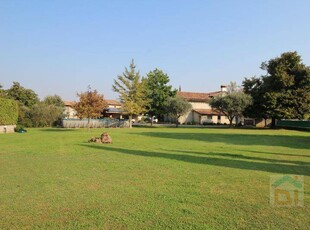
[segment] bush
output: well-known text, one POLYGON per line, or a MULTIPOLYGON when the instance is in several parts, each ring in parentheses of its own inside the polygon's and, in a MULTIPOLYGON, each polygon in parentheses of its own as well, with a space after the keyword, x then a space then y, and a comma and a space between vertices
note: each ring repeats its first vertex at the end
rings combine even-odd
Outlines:
POLYGON ((186 125, 199 125, 199 122, 193 121, 191 122, 187 122, 186 125))
POLYGON ((203 122, 203 125, 216 125, 212 122, 210 121, 207 121, 203 122))
POLYGON ((18 115, 18 105, 16 101, 15 100, 0 98, 0 125, 14 125, 17 123, 18 115))
POLYGON ((14 130, 16 132, 22 133, 27 132, 24 128, 24 126, 22 125, 17 125, 14 130))

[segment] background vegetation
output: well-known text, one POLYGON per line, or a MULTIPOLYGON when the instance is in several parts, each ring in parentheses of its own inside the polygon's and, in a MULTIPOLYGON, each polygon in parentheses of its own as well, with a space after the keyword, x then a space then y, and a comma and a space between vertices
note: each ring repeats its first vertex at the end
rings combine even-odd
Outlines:
POLYGON ((14 125, 17 123, 18 115, 18 106, 16 101, 10 99, 0 98, 0 125, 14 125))

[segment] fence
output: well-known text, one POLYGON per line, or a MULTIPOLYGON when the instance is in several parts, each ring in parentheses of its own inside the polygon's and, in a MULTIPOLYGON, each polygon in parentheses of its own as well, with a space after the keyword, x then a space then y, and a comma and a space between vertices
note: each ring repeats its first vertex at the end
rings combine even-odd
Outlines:
POLYGON ((306 129, 310 129, 310 120, 305 121, 293 120, 282 120, 280 121, 281 120, 277 121, 277 126, 281 127, 296 128, 306 129))
MULTIPOLYGON (((91 119, 89 125, 90 128, 117 128, 115 127, 125 128, 129 127, 129 123, 128 120, 110 119, 105 119, 91 119)), ((87 128, 88 126, 88 119, 64 119, 63 122, 63 127, 66 128, 87 128)))

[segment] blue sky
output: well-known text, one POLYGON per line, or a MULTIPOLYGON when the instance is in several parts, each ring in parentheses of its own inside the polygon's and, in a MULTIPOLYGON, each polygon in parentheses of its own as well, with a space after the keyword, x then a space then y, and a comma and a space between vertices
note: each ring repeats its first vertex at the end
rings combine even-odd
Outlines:
POLYGON ((170 76, 171 84, 176 88, 181 85, 183 91, 205 92, 218 90, 220 85, 235 81, 240 84, 244 78, 264 73, 258 68, 262 62, 277 56, 286 51, 297 51, 302 57, 305 64, 310 66, 310 0, 291 1, 281 0, 233 1, 163 0, 118 0, 104 1, 60 0, 32 1, 0 0, 0 83, 6 88, 10 87, 13 81, 18 81, 25 87, 33 89, 42 98, 47 95, 58 94, 66 100, 75 100, 77 92, 85 91, 88 85, 105 95, 105 98, 118 98, 111 90, 113 81, 134 58, 142 76, 157 67, 163 70, 170 76))

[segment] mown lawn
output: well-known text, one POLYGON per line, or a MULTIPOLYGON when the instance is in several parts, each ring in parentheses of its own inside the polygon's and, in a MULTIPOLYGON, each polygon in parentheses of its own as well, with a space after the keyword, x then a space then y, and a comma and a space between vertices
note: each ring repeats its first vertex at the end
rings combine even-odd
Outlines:
POLYGON ((85 228, 116 229, 162 228, 223 229, 231 228, 246 229, 252 228, 269 229, 290 229, 294 228, 309 229, 310 223, 310 133, 284 130, 264 130, 176 128, 136 128, 132 129, 108 129, 114 141, 110 146, 86 142, 92 136, 99 136, 103 130, 31 129, 26 134, 0 134, 0 229, 64 228, 69 229, 85 228), (304 175, 305 184, 304 207, 271 207, 269 201, 269 185, 270 175, 289 174, 304 175))

